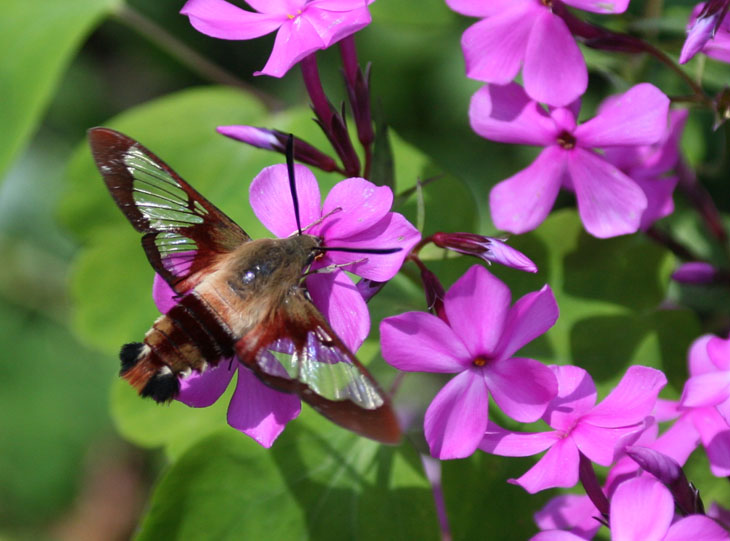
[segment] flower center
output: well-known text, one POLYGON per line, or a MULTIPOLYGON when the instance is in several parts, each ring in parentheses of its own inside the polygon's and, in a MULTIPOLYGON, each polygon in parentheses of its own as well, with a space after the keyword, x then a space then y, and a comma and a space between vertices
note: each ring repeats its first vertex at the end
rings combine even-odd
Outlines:
POLYGON ((481 356, 477 356, 473 361, 473 365, 477 367, 484 367, 487 363, 489 359, 486 359, 488 358, 481 356))
POLYGON ((291 20, 297 17, 302 14, 302 11, 298 9, 296 14, 287 14, 287 17, 291 20))
POLYGON ((552 0, 540 0, 541 3, 545 6, 549 8, 552 8, 553 2, 552 0))
POLYGON ((562 131, 557 138, 557 143, 563 148, 567 150, 573 149, 576 145, 576 138, 570 133, 566 131, 562 131))

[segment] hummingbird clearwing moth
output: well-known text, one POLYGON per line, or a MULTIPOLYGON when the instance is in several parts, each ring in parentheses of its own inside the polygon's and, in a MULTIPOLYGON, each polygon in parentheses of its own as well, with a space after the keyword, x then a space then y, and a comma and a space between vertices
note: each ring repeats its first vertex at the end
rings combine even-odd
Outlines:
MULTIPOLYGON (((303 273, 324 248, 317 237, 301 233, 286 238, 253 240, 233 221, 201 195, 152 152, 133 139, 108 128, 93 128, 88 132, 92 155, 114 201, 136 230, 142 234, 142 246, 154 270, 173 288, 180 302, 155 321, 142 342, 127 344, 120 349, 121 375, 142 395, 163 403, 172 400, 180 390, 180 378, 193 371, 201 372, 233 354, 265 384, 278 390, 295 394, 333 422, 362 436, 395 445, 402 434, 388 397, 316 309, 302 283, 303 273)), ((293 198, 298 223, 296 190, 293 178, 293 152, 287 154, 293 198)), ((372 250, 363 253, 391 253, 396 250, 372 250)))

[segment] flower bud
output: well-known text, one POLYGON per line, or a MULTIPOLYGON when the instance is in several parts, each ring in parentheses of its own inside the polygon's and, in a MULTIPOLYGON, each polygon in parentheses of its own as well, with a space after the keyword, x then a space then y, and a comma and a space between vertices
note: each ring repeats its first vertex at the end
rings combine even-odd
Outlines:
POLYGON ((496 263, 520 270, 535 273, 538 269, 532 261, 519 251, 509 246, 501 240, 470 233, 444 233, 440 232, 432 235, 432 240, 437 246, 464 254, 475 256, 489 263, 496 263))

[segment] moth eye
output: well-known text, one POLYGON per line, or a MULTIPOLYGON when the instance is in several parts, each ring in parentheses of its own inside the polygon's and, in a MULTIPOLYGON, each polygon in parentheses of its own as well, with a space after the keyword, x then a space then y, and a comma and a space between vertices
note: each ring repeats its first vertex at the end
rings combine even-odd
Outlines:
POLYGON ((252 270, 248 270, 243 274, 242 281, 244 284, 248 284, 252 283, 255 279, 256 277, 256 273, 252 270))

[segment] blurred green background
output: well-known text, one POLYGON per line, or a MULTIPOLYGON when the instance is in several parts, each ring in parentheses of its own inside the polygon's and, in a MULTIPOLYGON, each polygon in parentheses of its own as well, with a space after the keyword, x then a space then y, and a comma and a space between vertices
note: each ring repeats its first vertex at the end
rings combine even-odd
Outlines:
MULTIPOLYGON (((152 274, 133 232, 107 195, 83 142, 87 128, 99 125, 117 126, 156 152, 255 237, 266 235, 247 207, 248 182, 261 167, 281 161, 280 157, 246 148, 214 134, 215 125, 244 123, 290 130, 327 149, 313 125, 297 69, 281 80, 249 75, 264 65, 274 36, 248 42, 225 42, 196 33, 178 12, 182 1, 65 0, 61 2, 5 0, 0 29, 0 254, 0 514, 0 539, 127 539, 145 515, 143 538, 196 537, 208 523, 174 531, 177 509, 161 508, 176 495, 183 510, 200 503, 179 476, 206 469, 208 452, 242 445, 225 426, 225 402, 203 412, 141 403, 128 388, 117 384, 117 350, 122 343, 139 339, 156 316, 150 293, 152 274), (163 504, 148 503, 153 490, 163 504)), ((555 330, 530 346, 528 353, 546 362, 575 362, 590 369, 603 389, 616 382, 630 361, 662 367, 673 382, 668 398, 681 388, 686 347, 703 329, 719 332, 728 326, 727 291, 672 287, 667 279, 676 262, 669 252, 638 236, 599 242, 581 232, 569 197, 561 196, 557 207, 565 207, 536 232, 512 241, 542 268, 538 276, 523 276, 512 270, 492 269, 512 286, 515 298, 548 282, 556 291, 562 316, 555 330)), ((464 77, 459 35, 472 22, 449 11, 441 0, 378 0, 372 7, 374 23, 356 37, 361 62, 372 61, 373 102, 393 130, 398 192, 438 173, 450 180, 426 190, 426 232, 463 230, 494 234, 486 207, 488 188, 527 165, 536 150, 487 142, 470 131, 467 118, 468 100, 479 84, 464 77)), ((547 496, 529 497, 504 481, 525 471, 531 460, 506 461, 482 455, 445 465, 446 496, 455 539, 479 537, 486 516, 503 539, 524 539, 534 531, 530 516, 547 496)), ((653 60, 584 50, 591 70, 591 91, 584 100, 583 115, 590 115, 599 99, 642 80, 652 81, 669 94, 687 93, 681 82, 653 60)), ((713 133, 710 112, 693 112, 682 147, 724 213, 729 209, 725 127, 713 133)), ((629 14, 594 20, 644 35, 676 58, 692 1, 633 2, 629 14)), ((412 275, 395 280, 373 304, 373 330, 382 317, 423 305, 412 275)), ((701 254, 725 263, 723 250, 709 239, 683 201, 677 201, 679 211, 667 224, 701 254)), ((413 504, 425 509, 424 525, 435 526, 428 489, 421 473, 399 474, 413 504)), ((336 51, 326 51, 319 60, 325 87, 336 104, 344 98, 336 51)), ((694 61, 686 68, 693 74, 702 73, 707 90, 714 93, 727 83, 730 70, 718 63, 694 61)), ((473 261, 445 259, 434 251, 431 265, 448 286, 473 261)), ((246 447, 254 466, 286 473, 281 450, 268 458, 246 447)), ((381 366, 374 332, 361 355, 386 381, 394 375, 381 366)), ((375 482, 357 501, 371 511, 388 498, 375 482)), ((312 539, 340 535, 338 529, 310 520, 305 530, 312 539)), ((301 427, 279 447, 297 446, 296 435, 320 441, 301 427)), ((304 427, 333 430, 305 413, 304 427)), ((400 211, 415 220, 417 208, 412 197, 400 211)), ((414 468, 414 455, 402 451, 403 469, 414 468)), ((308 509, 298 490, 290 506, 308 509)), ((392 537, 407 539, 415 525, 392 537)), ((338 179, 321 174, 325 187, 338 179)), ((378 536, 362 525, 362 537, 378 536)))

